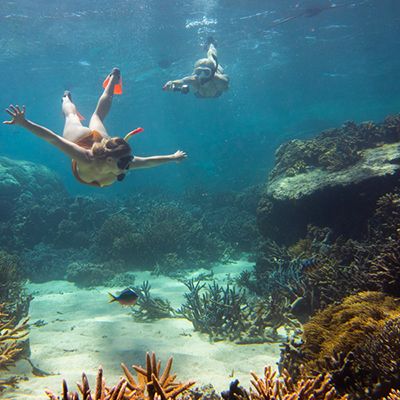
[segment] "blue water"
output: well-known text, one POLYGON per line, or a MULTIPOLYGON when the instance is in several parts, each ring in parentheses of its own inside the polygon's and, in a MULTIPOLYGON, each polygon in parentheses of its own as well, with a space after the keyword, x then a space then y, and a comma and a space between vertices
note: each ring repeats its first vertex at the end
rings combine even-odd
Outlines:
MULTIPOLYGON (((89 118, 101 92, 101 82, 113 66, 120 66, 123 75, 124 95, 116 97, 106 125, 111 135, 122 135, 140 125, 146 130, 131 141, 136 155, 169 154, 180 148, 190 155, 185 163, 131 173, 124 182, 102 191, 107 194, 146 192, 184 192, 191 189, 206 191, 242 188, 251 184, 263 182, 272 163, 275 148, 287 139, 311 136, 323 129, 340 125, 347 120, 381 120, 386 115, 400 111, 400 2, 396 0, 343 1, 337 9, 329 9, 311 17, 303 16, 273 28, 273 21, 297 14, 309 7, 327 7, 331 1, 188 0, 65 1, 29 0, 11 1, 1 0, 0 5, 0 105, 6 107, 9 103, 26 104, 28 118, 61 133, 63 126, 60 100, 64 89, 70 89, 81 114, 89 118), (220 62, 231 79, 231 89, 218 99, 206 100, 160 90, 166 81, 189 75, 195 61, 204 56, 203 43, 210 34, 217 40, 220 62)), ((70 172, 70 160, 46 143, 19 128, 0 126, 0 155, 46 164, 60 175, 71 193, 93 193, 93 189, 77 184, 70 172)))

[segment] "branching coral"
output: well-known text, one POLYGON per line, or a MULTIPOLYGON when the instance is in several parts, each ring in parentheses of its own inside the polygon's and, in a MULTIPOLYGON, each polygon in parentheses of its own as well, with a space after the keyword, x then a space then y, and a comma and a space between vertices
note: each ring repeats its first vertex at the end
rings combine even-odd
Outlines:
POLYGON ((250 394, 235 396, 241 400, 327 400, 347 400, 347 395, 340 396, 330 382, 330 376, 327 374, 321 374, 314 378, 305 379, 294 382, 292 378, 285 369, 279 379, 276 372, 270 367, 266 367, 264 371, 264 378, 259 378, 255 373, 251 373, 252 377, 251 383, 253 387, 250 391, 250 394))
POLYGON ((27 316, 31 296, 27 295, 24 288, 24 281, 21 272, 20 260, 17 256, 10 254, 4 251, 0 251, 0 304, 3 303, 3 312, 7 313, 13 317, 17 321, 27 316))
POLYGON ((134 318, 139 321, 149 322, 157 319, 164 318, 173 317, 175 313, 168 300, 163 299, 156 297, 151 297, 150 292, 151 286, 148 281, 144 281, 140 287, 135 289, 139 296, 136 304, 132 311, 134 318))
POLYGON ((400 400, 400 391, 398 390, 392 390, 388 396, 387 397, 386 396, 384 400, 400 400))
MULTIPOLYGON (((125 375, 116 385, 111 388, 106 385, 103 376, 103 369, 100 367, 97 375, 95 392, 92 394, 86 375, 82 373, 82 383, 77 385, 83 400, 152 400, 156 399, 163 400, 173 400, 194 385, 195 382, 179 383, 175 382, 176 375, 170 375, 173 360, 171 356, 168 361, 164 370, 161 374, 161 362, 157 361, 154 353, 150 354, 146 353, 146 368, 135 365, 133 367, 137 373, 136 379, 124 364, 121 365, 125 375)), ((76 392, 69 392, 66 381, 64 379, 63 384, 62 400, 79 400, 79 394, 76 392)), ((53 392, 46 390, 47 396, 52 400, 57 400, 59 399, 53 392)))
POLYGON ((4 305, 0 305, 0 369, 6 369, 13 365, 19 353, 23 350, 20 346, 19 341, 28 335, 28 317, 17 324, 14 318, 10 317, 8 314, 3 312, 4 308, 4 305))
POLYGON ((226 339, 234 341, 239 344, 273 342, 277 340, 277 328, 283 325, 291 325, 291 321, 287 314, 274 313, 277 309, 268 300, 262 299, 252 299, 246 295, 245 291, 229 285, 223 287, 214 282, 208 285, 199 281, 190 280, 183 283, 190 289, 185 295, 186 301, 177 312, 192 322, 195 330, 208 334, 212 340, 216 341, 226 339))
POLYGON ((232 340, 239 339, 251 324, 249 320, 250 314, 250 309, 243 290, 238 290, 234 287, 227 285, 225 288, 218 285, 215 281, 207 286, 199 281, 195 282, 191 280, 184 283, 190 291, 185 294, 186 301, 178 311, 186 318, 192 322, 195 329, 201 332, 208 333, 213 340, 218 340, 226 338, 232 340))

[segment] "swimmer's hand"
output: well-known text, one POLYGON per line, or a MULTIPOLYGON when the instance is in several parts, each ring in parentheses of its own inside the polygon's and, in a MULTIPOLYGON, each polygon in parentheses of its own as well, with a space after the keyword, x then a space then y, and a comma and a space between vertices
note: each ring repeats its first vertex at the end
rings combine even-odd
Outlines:
POLYGON ((172 155, 172 159, 177 162, 183 161, 183 160, 187 158, 187 154, 184 152, 180 150, 178 150, 172 155))
POLYGON ((7 124, 10 125, 14 124, 17 125, 23 125, 26 120, 25 117, 25 106, 22 107, 22 111, 18 105, 15 106, 11 104, 5 111, 12 117, 12 119, 8 121, 4 121, 3 124, 7 124))
POLYGON ((175 87, 175 83, 174 85, 173 81, 169 81, 163 86, 163 90, 166 91, 173 91, 175 87))

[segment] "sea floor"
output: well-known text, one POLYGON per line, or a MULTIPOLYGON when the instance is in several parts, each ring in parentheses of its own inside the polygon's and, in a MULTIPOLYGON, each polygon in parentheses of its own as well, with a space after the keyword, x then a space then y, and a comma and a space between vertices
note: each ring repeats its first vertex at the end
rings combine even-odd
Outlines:
MULTIPOLYGON (((4 398, 12 400, 45 399, 44 389, 49 389, 60 395, 62 378, 66 379, 70 387, 69 391, 76 390, 76 382, 80 380, 82 371, 86 373, 92 386, 99 366, 103 366, 107 385, 114 385, 122 374, 120 366, 121 361, 130 367, 134 364, 145 365, 145 353, 154 351, 164 366, 170 356, 174 357, 173 370, 178 376, 177 381, 195 380, 200 385, 211 383, 219 391, 228 389, 230 381, 234 378, 238 378, 243 386, 249 387, 250 370, 261 374, 265 365, 275 366, 279 358, 279 344, 236 345, 229 342, 210 343, 208 336, 194 331, 191 323, 185 319, 177 318, 164 319, 149 323, 135 322, 130 313, 130 309, 122 307, 116 303, 108 303, 108 292, 124 288, 109 288, 79 289, 74 284, 64 281, 52 281, 42 284, 29 284, 28 288, 34 295, 30 308, 30 320, 32 324, 41 319, 46 324, 40 327, 32 325, 30 335, 31 359, 35 366, 54 375, 43 377, 34 376, 28 363, 22 359, 10 373, 26 376, 26 380, 21 381, 18 388, 4 394, 4 398)), ((136 272, 136 285, 140 285, 143 280, 150 280, 151 295, 168 299, 175 309, 185 301, 183 296, 187 289, 180 281, 163 276, 152 276, 149 271, 136 272)), ((245 260, 233 263, 217 265, 213 268, 214 278, 222 283, 226 282, 228 274, 231 278, 245 269, 250 269, 253 265, 245 260)))

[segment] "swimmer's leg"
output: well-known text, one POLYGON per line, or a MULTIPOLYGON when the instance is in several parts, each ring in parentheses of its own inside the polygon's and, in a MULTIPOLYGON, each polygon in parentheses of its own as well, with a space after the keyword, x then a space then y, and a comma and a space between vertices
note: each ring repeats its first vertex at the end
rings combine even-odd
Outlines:
POLYGON ((209 47, 207 53, 207 58, 212 61, 215 65, 216 70, 217 69, 219 64, 218 62, 217 53, 216 47, 215 47, 213 42, 212 41, 209 45, 209 47))
POLYGON ((95 111, 92 116, 89 125, 89 129, 97 131, 103 135, 109 137, 107 131, 103 123, 111 108, 115 85, 119 82, 120 78, 120 71, 118 68, 114 68, 111 73, 109 82, 105 88, 103 93, 100 97, 95 111))
POLYGON ((76 107, 72 101, 70 92, 65 90, 62 100, 62 110, 64 114, 65 118, 65 124, 63 132, 63 137, 71 141, 76 142, 83 137, 85 137, 90 132, 89 128, 82 126, 76 107))

